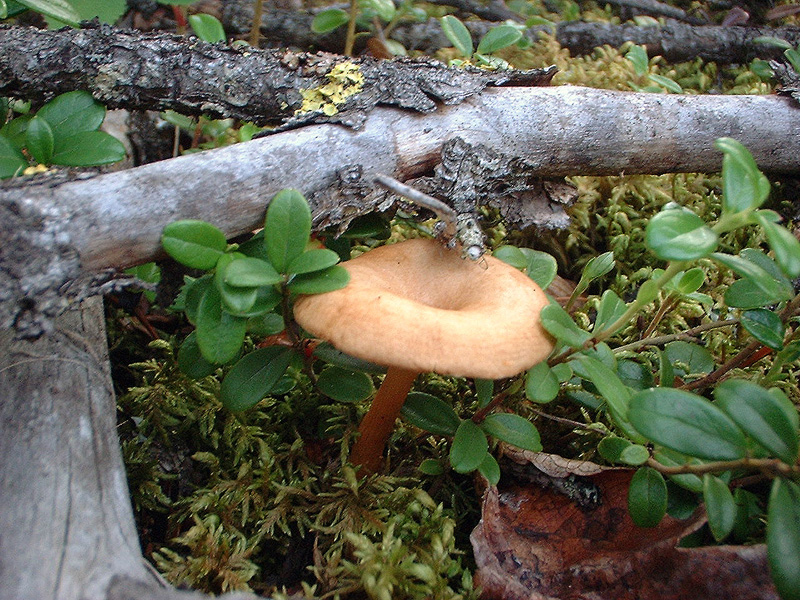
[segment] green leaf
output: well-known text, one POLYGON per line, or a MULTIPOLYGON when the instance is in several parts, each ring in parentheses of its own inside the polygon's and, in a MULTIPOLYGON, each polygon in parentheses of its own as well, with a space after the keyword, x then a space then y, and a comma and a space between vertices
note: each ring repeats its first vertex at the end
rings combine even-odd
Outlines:
POLYGON ((552 303, 543 308, 540 314, 540 319, 543 327, 558 340, 574 348, 582 348, 585 342, 591 338, 589 333, 579 328, 570 315, 559 305, 552 303))
POLYGON ((223 271, 225 284, 235 287, 249 287, 270 286, 281 282, 282 278, 268 262, 255 258, 245 256, 232 261, 223 271))
POLYGON ((755 212, 754 217, 764 230, 767 240, 775 255, 777 263, 788 277, 793 278, 800 276, 800 241, 787 229, 774 221, 768 211, 759 210, 755 212))
POLYGON ((386 373, 386 367, 381 366, 346 354, 335 348, 327 342, 322 342, 313 350, 313 356, 327 363, 336 365, 346 369, 362 371, 374 374, 386 373))
POLYGON ((0 128, 0 137, 4 137, 14 148, 21 151, 25 144, 25 135, 28 124, 34 115, 26 114, 14 118, 0 128))
POLYGON ((454 411, 451 405, 432 395, 420 392, 410 392, 401 410, 401 415, 411 424, 425 431, 444 436, 454 436, 459 426, 461 421, 454 411))
POLYGON ((579 367, 583 372, 581 376, 587 377, 597 389, 604 400, 610 414, 615 423, 620 427, 627 436, 637 442, 644 441, 636 432, 627 418, 628 408, 631 396, 631 390, 624 385, 616 373, 610 368, 598 360, 584 354, 570 363, 576 363, 574 368, 577 374, 579 367))
POLYGON ((277 193, 270 203, 266 215, 264 236, 268 259, 279 273, 285 273, 290 263, 304 252, 310 238, 311 224, 311 213, 307 201, 299 191, 291 189, 284 189, 277 193))
POLYGON ((682 295, 688 295, 694 293, 702 286, 705 281, 705 272, 701 267, 696 267, 680 273, 670 282, 670 287, 682 295))
POLYGON ((522 38, 523 34, 517 27, 510 25, 499 25, 489 30, 479 42, 476 52, 479 54, 491 54, 516 43, 522 38))
POLYGON ((719 542, 729 535, 735 523, 737 511, 737 507, 728 485, 719 478, 707 473, 703 477, 703 497, 707 514, 709 527, 715 539, 719 542))
POLYGON ((527 398, 538 403, 547 403, 553 400, 557 396, 560 389, 560 383, 556 376, 546 362, 541 362, 528 370, 526 377, 526 382, 525 389, 527 398))
POLYGON ((634 445, 627 439, 612 435, 603 438, 598 444, 597 448, 600 455, 609 462, 619 462, 623 451, 628 448, 634 445))
POLYGON ((420 472, 421 472, 427 475, 436 476, 444 474, 444 469, 442 465, 438 460, 432 459, 424 459, 420 464, 418 468, 420 472))
POLYGON ((54 141, 53 132, 47 121, 38 116, 34 116, 30 121, 26 130, 25 143, 28 150, 36 162, 42 164, 50 164, 53 157, 54 141))
POLYGON ((575 297, 585 291, 591 282, 601 277, 611 271, 615 265, 615 261, 613 252, 606 252, 589 260, 584 268, 576 288, 571 296, 575 297))
POLYGON ((327 397, 340 402, 351 403, 359 402, 368 398, 374 393, 374 387, 371 378, 364 372, 346 369, 336 366, 328 366, 320 373, 317 383, 318 390, 327 397))
POLYGON ((718 408, 702 397, 685 391, 668 388, 653 388, 636 393, 631 399, 628 418, 637 431, 648 438, 666 447, 687 455, 709 460, 736 460, 744 457, 747 449, 747 442, 744 435, 732 420, 718 408))
POLYGON ((658 283, 652 279, 644 281, 637 292, 636 301, 641 307, 652 302, 658 297, 660 290, 658 283))
POLYGON ((475 388, 479 406, 483 408, 489 404, 493 398, 494 392, 494 381, 489 379, 484 379, 476 378, 474 381, 475 388))
POLYGON ((645 446, 638 444, 634 444, 622 450, 620 457, 620 462, 633 466, 638 466, 644 464, 650 457, 650 452, 645 446))
POLYGON ((658 525, 666 513, 667 503, 667 488, 663 476, 657 471, 650 467, 642 467, 636 471, 631 480, 628 493, 628 509, 634 523, 640 527, 654 527, 658 525))
POLYGON ((319 34, 323 34, 332 31, 345 24, 349 21, 349 16, 346 11, 339 9, 327 9, 317 14, 312 21, 311 28, 312 32, 319 34))
POLYGON ((94 166, 117 162, 124 159, 126 155, 125 147, 117 138, 103 131, 88 131, 77 133, 66 138, 56 137, 52 161, 53 164, 65 166, 94 166))
POLYGON ((659 384, 663 387, 674 387, 675 379, 675 372, 671 361, 666 352, 656 349, 659 360, 659 384))
POLYGON ((485 434, 481 428, 469 419, 461 422, 455 434, 451 448, 449 457, 451 465, 456 472, 467 473, 477 469, 483 462, 488 452, 488 441, 485 434))
POLYGON ((209 14, 196 14, 188 17, 189 23, 197 36, 202 40, 211 43, 226 42, 226 36, 221 22, 215 17, 209 14))
MULTIPOLYGON (((660 448, 654 452, 654 459, 664 465, 669 467, 682 466, 688 464, 699 464, 698 459, 691 459, 671 450, 664 448, 660 448)), ((701 478, 694 474, 682 474, 678 475, 671 475, 669 480, 685 489, 695 493, 701 493, 703 489, 703 483, 701 478)))
POLYGON ((258 289, 255 287, 234 287, 225 283, 225 275, 228 267, 239 257, 244 258, 243 255, 224 254, 217 263, 215 274, 215 283, 220 293, 225 309, 237 316, 244 316, 254 305, 257 299, 258 289))
POLYGON ((492 256, 518 269, 523 269, 527 267, 529 259, 522 251, 521 249, 514 246, 506 245, 499 247, 492 252, 492 256))
POLYGON ((545 252, 537 251, 526 248, 521 250, 527 260, 525 265, 527 276, 543 289, 546 289, 552 283, 556 276, 557 272, 557 263, 555 258, 551 255, 545 252))
POLYGON ((539 432, 530 421, 518 415, 510 413, 496 413, 488 415, 480 425, 484 432, 502 441, 522 449, 537 452, 542 450, 539 432))
POLYGON ((630 60, 634 67, 635 73, 640 76, 648 72, 649 64, 649 59, 645 47, 640 45, 632 45, 625 54, 625 57, 630 60))
MULTIPOLYGON (((622 301, 616 293, 611 290, 605 290, 600 299, 593 329, 594 332, 600 332, 610 325, 614 323, 623 315, 627 308, 626 304, 622 301)), ((625 326, 623 323, 620 327, 625 326)))
POLYGON ((220 292, 216 286, 211 285, 206 290, 199 302, 196 321, 197 335, 197 341, 204 358, 214 364, 224 364, 234 359, 241 349, 246 332, 247 319, 234 316, 223 310, 220 292))
MULTIPOLYGON (((250 318, 262 316, 275 308, 280 302, 282 298, 280 292, 273 287, 260 287, 256 289, 256 297, 254 302, 248 310, 235 311, 237 316, 250 318)), ((256 325, 255 329, 249 329, 249 331, 256 332, 260 326, 256 325)), ((229 290, 237 289, 229 286, 229 290)))
POLYGON ((78 27, 80 19, 80 17, 72 5, 66 0, 16 0, 21 4, 48 17, 52 17, 64 22, 73 27, 78 27))
POLYGON ((199 379, 212 374, 216 371, 217 366, 209 362, 203 357, 196 340, 196 332, 192 331, 182 343, 178 352, 177 363, 179 368, 184 374, 193 379, 199 379))
POLYGON ((54 137, 58 140, 70 137, 78 133, 96 131, 102 123, 105 117, 106 111, 105 107, 94 99, 90 93, 80 90, 59 95, 47 103, 38 111, 37 116, 45 119, 52 128, 54 137))
POLYGON ((792 465, 797 460, 799 443, 797 428, 786 412, 785 403, 765 389, 753 382, 737 379, 728 379, 717 386, 714 392, 716 403, 743 431, 763 447, 786 463, 792 465))
POLYGON ((176 302, 177 305, 182 296, 184 299, 183 306, 178 308, 178 310, 184 310, 188 320, 193 324, 196 325, 197 314, 201 299, 206 292, 208 288, 214 285, 214 279, 212 274, 208 274, 196 279, 185 277, 186 281, 176 302))
POLYGON ((23 154, 4 136, 0 135, 0 179, 11 177, 20 173, 28 167, 28 163, 23 154))
POLYGON ((253 316, 248 316, 248 320, 247 329, 248 333, 259 336, 266 336, 275 335, 281 332, 285 329, 285 323, 282 315, 272 312, 266 312, 253 316))
POLYGON ((339 255, 334 251, 327 249, 315 249, 306 251, 293 260, 288 266, 287 272, 293 274, 302 274, 320 271, 336 265, 339 261, 339 255))
POLYGON ((173 258, 179 262, 191 268, 209 270, 214 268, 227 246, 227 241, 223 232, 211 224, 197 220, 182 220, 171 223, 164 228, 161 241, 165 251, 173 258))
POLYGON ((645 241, 648 248, 660 259, 681 261, 698 259, 707 256, 717 247, 718 237, 716 233, 710 229, 700 217, 686 208, 669 205, 651 219, 646 228, 645 235, 645 241))
POLYGON ((350 276, 346 269, 337 265, 321 271, 295 276, 290 282, 288 287, 294 293, 307 295, 324 293, 343 288, 348 284, 350 276))
POLYGON ((244 356, 230 370, 222 382, 220 389, 220 396, 223 406, 232 411, 236 412, 245 410, 255 405, 273 390, 284 374, 296 355, 291 348, 272 346, 256 350, 244 356))
POLYGON ((656 74, 649 74, 648 77, 650 80, 666 89, 671 92, 679 94, 683 93, 683 89, 678 83, 671 79, 667 77, 656 74))
POLYGON ((761 308, 744 311, 741 316, 741 322, 745 329, 759 341, 765 345, 775 350, 779 350, 783 348, 783 341, 785 333, 785 327, 779 316, 773 312, 768 310, 761 308))
POLYGON ((752 308, 789 299, 793 296, 793 289, 768 271, 763 266, 740 256, 735 256, 716 252, 711 254, 711 258, 729 268, 747 280, 749 285, 745 288, 735 286, 740 282, 735 282, 728 290, 725 295, 725 301, 728 306, 743 308, 752 308), (754 306, 751 306, 752 302, 760 302, 754 306))
POLYGON ((494 457, 487 452, 483 460, 477 469, 487 481, 490 486, 496 486, 500 479, 501 475, 501 471, 499 465, 494 457))
MULTIPOLYGON (((96 17, 102 22, 113 25, 118 19, 124 15, 128 8, 126 0, 104 0, 100 2, 97 0, 69 0, 69 2, 76 11, 79 16, 79 20, 90 20, 96 17)), ((58 28, 67 24, 56 19, 48 19, 48 23, 51 28, 58 28)))
POLYGON ((714 143, 715 147, 724 153, 722 170, 723 188, 723 213, 736 213, 755 209, 763 203, 769 194, 770 186, 768 179, 760 172, 757 165, 750 152, 739 142, 731 138, 719 138, 714 143))
POLYGON ((766 537, 767 541, 767 553, 771 576, 782 600, 800 600, 800 485, 787 479, 776 478, 773 482, 769 500, 766 537))
POLYGON ((441 26, 444 33, 462 57, 469 58, 473 52, 473 46, 472 37, 469 31, 461 21, 452 15, 447 15, 440 19, 441 26))
POLYGON ((359 5, 362 15, 367 17, 368 19, 372 19, 374 15, 379 17, 382 21, 387 22, 391 20, 394 17, 396 10, 393 0, 359 0, 359 5))
POLYGON ((703 374, 710 373, 715 367, 714 358, 710 352, 704 347, 694 343, 678 340, 680 341, 671 342, 664 347, 664 352, 670 363, 673 367, 675 374, 681 377, 686 377, 690 375, 703 374))
POLYGON ((649 365, 647 366, 633 360, 626 359, 618 360, 617 367, 617 373, 624 385, 632 389, 639 390, 652 387, 653 383, 653 374, 649 365))

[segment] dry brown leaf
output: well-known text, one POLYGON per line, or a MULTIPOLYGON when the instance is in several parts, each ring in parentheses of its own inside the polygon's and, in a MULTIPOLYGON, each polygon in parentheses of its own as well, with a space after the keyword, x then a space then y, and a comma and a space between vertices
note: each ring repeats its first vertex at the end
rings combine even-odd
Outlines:
MULTIPOLYGON (((562 490, 557 492, 554 487, 520 483, 504 476, 498 488, 488 488, 484 495, 482 518, 471 537, 477 566, 476 582, 482 589, 484 598, 496 600, 601 600, 662 600, 693 599, 777 600, 778 596, 769 577, 764 546, 738 547, 732 546, 685 549, 675 547, 681 538, 698 529, 706 521, 702 510, 683 522, 666 516, 656 528, 638 528, 630 519, 627 509, 627 489, 634 471, 617 469, 600 471, 594 464, 570 460, 567 472, 581 474, 578 485, 595 486, 602 500, 593 507, 581 507, 562 490)), ((545 462, 558 463, 551 455, 546 455, 545 462)))

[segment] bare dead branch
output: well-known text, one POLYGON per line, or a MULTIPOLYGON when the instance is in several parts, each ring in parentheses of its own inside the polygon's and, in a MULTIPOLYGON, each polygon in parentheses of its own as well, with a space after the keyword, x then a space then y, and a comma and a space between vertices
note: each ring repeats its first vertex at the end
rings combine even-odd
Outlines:
POLYGON ((359 128, 367 112, 379 103, 426 112, 434 111, 437 102, 456 103, 490 85, 503 85, 513 78, 516 85, 547 85, 553 72, 494 72, 478 69, 451 69, 437 61, 425 59, 385 61, 369 58, 350 59, 343 56, 234 48, 170 34, 119 30, 104 25, 80 30, 66 29, 54 31, 22 27, 0 26, 0 94, 40 102, 62 92, 83 88, 109 108, 152 110, 172 109, 185 114, 232 117, 261 124, 291 121, 294 126, 311 122, 340 122, 359 128), (328 110, 304 106, 304 93, 333 83, 340 84, 340 100, 328 110), (353 80, 331 80, 335 66, 353 65, 353 80))
POLYGON ((315 125, 216 150, 181 157, 125 171, 55 185, 45 178, 23 186, 6 182, 0 193, 0 327, 24 320, 51 301, 57 309, 58 289, 81 274, 135 265, 160 256, 160 234, 165 225, 177 219, 195 218, 213 222, 231 237, 254 229, 262 220, 268 200, 282 188, 296 188, 310 198, 317 226, 335 225, 375 209, 384 198, 373 194, 375 173, 386 173, 402 181, 428 174, 439 159, 443 143, 456 137, 523 160, 531 174, 544 177, 584 174, 616 174, 717 171, 722 157, 712 144, 721 135, 736 138, 750 149, 762 169, 787 173, 800 171, 800 114, 787 98, 771 96, 691 96, 627 93, 573 87, 489 89, 463 103, 423 115, 386 108, 375 108, 360 131, 333 125, 315 125), (343 169, 355 166, 364 193, 333 200, 323 192, 335 185, 343 169))

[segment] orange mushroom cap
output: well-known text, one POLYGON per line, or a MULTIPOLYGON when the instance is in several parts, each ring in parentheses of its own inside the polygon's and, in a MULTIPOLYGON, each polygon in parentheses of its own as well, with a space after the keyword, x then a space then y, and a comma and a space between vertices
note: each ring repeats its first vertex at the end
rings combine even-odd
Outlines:
POLYGON ((375 249, 342 264, 350 274, 350 282, 345 288, 324 294, 299 297, 294 307, 294 317, 304 329, 350 355, 382 365, 421 372, 434 372, 447 375, 494 379, 513 376, 545 359, 555 345, 541 325, 539 316, 548 299, 538 285, 520 271, 488 255, 478 262, 467 260, 433 240, 414 239, 375 249))

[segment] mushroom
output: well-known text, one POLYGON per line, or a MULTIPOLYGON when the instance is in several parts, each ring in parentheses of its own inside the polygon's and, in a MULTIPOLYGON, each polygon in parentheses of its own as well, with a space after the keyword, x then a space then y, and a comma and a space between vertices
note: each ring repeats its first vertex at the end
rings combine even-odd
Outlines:
POLYGON ((350 282, 345 288, 323 294, 299 297, 294 306, 294 318, 309 333, 330 343, 344 353, 388 367, 385 378, 359 428, 360 434, 351 451, 350 461, 368 473, 376 472, 380 466, 384 447, 416 376, 425 371, 446 375, 493 379, 513 376, 545 359, 553 348, 553 341, 541 326, 539 316, 542 308, 548 304, 547 296, 531 279, 516 269, 489 255, 478 262, 462 259, 459 254, 430 239, 413 239, 372 250, 343 264, 350 274, 350 282))

